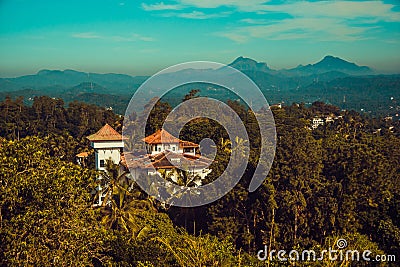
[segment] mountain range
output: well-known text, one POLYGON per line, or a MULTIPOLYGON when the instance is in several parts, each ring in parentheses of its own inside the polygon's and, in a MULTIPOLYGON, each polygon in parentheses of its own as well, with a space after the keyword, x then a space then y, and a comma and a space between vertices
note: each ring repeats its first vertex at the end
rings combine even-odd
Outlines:
MULTIPOLYGON (((283 102, 289 104, 293 102, 299 102, 310 103, 316 101, 324 101, 347 109, 364 110, 373 114, 383 115, 399 113, 399 108, 395 101, 400 98, 400 75, 380 75, 368 66, 360 66, 337 57, 327 55, 316 64, 300 65, 291 69, 273 70, 265 63, 239 56, 229 66, 238 69, 252 79, 259 87, 270 103, 283 102)), ((42 70, 35 74, 11 78, 0 78, 0 99, 8 95, 12 97, 23 96, 28 104, 34 96, 44 95, 63 98, 66 103, 76 100, 83 101, 107 107, 113 107, 116 112, 123 114, 127 104, 134 91, 149 77, 145 76, 133 76, 122 74, 109 74, 87 73, 71 70, 42 70)), ((224 100, 233 96, 218 90, 214 90, 214 97, 224 100)), ((174 97, 178 99, 191 88, 186 86, 180 93, 175 93, 174 97)), ((206 94, 203 89, 200 94, 206 94)))

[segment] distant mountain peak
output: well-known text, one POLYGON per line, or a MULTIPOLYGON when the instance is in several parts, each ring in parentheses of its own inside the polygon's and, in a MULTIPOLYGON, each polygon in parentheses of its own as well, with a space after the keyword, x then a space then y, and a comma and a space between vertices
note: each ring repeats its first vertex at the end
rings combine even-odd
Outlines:
POLYGON ((262 71, 266 72, 271 70, 270 69, 266 63, 262 62, 258 62, 253 59, 241 56, 237 57, 232 63, 229 64, 229 66, 237 69, 241 71, 262 71))
POLYGON ((253 59, 241 56, 237 57, 231 64, 232 64, 240 62, 249 62, 258 63, 253 59))
POLYGON ((314 64, 309 64, 305 66, 299 66, 292 70, 304 72, 308 74, 317 74, 334 71, 354 75, 359 75, 372 74, 373 72, 369 67, 365 66, 360 66, 356 64, 334 56, 330 55, 326 55, 323 59, 318 62, 314 64))
POLYGON ((339 60, 344 61, 344 60, 338 57, 337 57, 331 55, 327 55, 322 59, 325 60, 339 60))
POLYGON ((39 70, 37 73, 37 75, 43 75, 56 74, 60 74, 64 71, 58 70, 53 70, 45 69, 41 69, 43 70, 39 70))
POLYGON ((330 56, 332 55, 327 55, 319 62, 313 65, 322 64, 328 65, 335 64, 345 64, 349 66, 358 66, 354 63, 352 63, 338 57, 330 56))

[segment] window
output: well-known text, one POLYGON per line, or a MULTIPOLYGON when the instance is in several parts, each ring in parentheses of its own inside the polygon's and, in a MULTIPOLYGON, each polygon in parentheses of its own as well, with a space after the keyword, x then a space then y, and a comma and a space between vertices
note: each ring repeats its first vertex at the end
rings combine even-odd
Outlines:
POLYGON ((172 151, 175 151, 175 146, 173 146, 172 149, 172 151))
POLYGON ((103 168, 105 167, 105 161, 104 160, 100 160, 100 167, 103 168))
POLYGON ((161 152, 161 147, 160 148, 159 146, 158 151, 161 152))

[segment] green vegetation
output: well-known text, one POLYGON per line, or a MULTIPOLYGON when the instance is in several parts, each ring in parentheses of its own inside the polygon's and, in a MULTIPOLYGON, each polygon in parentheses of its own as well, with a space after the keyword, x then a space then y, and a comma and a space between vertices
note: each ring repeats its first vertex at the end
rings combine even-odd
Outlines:
MULTIPOLYGON (((261 187, 253 193, 248 193, 247 188, 257 162, 257 155, 260 145, 253 113, 236 102, 227 102, 243 120, 250 135, 250 160, 243 178, 233 190, 215 203, 196 208, 165 207, 144 193, 134 184, 130 184, 114 165, 108 164, 108 172, 105 178, 109 185, 109 205, 92 209, 93 198, 92 191, 99 184, 96 171, 76 165, 74 154, 89 149, 84 137, 98 130, 106 122, 121 131, 121 118, 110 111, 90 105, 74 102, 65 108, 61 99, 36 98, 32 107, 24 106, 22 99, 12 100, 8 98, 0 104, 0 266, 253 266, 282 266, 281 262, 262 262, 257 259, 257 252, 266 246, 278 249, 313 249, 317 251, 334 247, 338 238, 346 238, 350 249, 370 249, 374 254, 394 254, 399 261, 400 241, 400 122, 367 118, 355 112, 340 112, 338 108, 318 102, 308 108, 303 105, 286 106, 281 109, 273 109, 278 135, 277 150, 272 168, 261 187), (310 120, 315 116, 329 116, 337 117, 334 121, 310 130, 310 120)), ((196 119, 185 125, 181 138, 197 142, 206 137, 212 138, 217 145, 217 163, 213 163, 210 180, 222 173, 230 155, 226 132, 214 120, 196 119)), ((159 101, 148 124, 148 131, 157 130, 172 107, 159 101)), ((319 266, 351 266, 350 262, 322 261, 319 266)), ((316 266, 317 263, 291 263, 291 266, 316 266)), ((184 99, 197 96, 194 91, 184 99)))

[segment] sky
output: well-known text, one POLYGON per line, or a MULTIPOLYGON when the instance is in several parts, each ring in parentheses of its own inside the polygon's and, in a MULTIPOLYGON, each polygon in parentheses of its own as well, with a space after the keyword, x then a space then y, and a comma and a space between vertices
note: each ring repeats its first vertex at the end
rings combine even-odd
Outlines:
POLYGON ((336 56, 360 65, 367 65, 382 73, 400 73, 400 1, 334 1, 230 0, 164 0, 160 1, 122 0, 70 0, 66 1, 28 0, 0 0, 0 77, 12 77, 35 73, 42 69, 71 69, 88 72, 109 73, 121 73, 133 75, 151 75, 169 66, 190 61, 211 61, 228 64, 239 56, 249 57, 261 62, 266 62, 272 69, 293 68, 300 64, 316 63, 326 55, 336 56))

